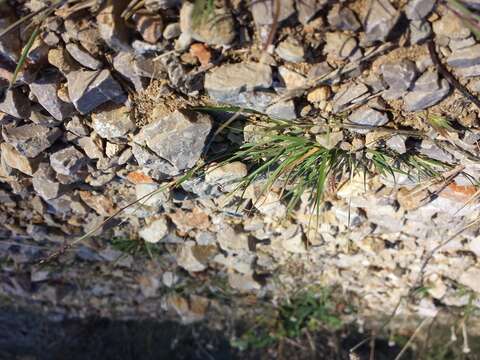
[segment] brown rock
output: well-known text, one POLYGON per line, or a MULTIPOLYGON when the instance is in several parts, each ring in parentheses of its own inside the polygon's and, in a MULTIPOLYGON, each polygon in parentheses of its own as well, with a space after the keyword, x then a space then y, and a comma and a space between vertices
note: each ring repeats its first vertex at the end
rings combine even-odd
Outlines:
POLYGON ((12 168, 16 169, 25 174, 32 176, 38 167, 39 159, 30 159, 25 156, 21 154, 11 145, 3 142, 0 146, 1 158, 6 164, 12 168))

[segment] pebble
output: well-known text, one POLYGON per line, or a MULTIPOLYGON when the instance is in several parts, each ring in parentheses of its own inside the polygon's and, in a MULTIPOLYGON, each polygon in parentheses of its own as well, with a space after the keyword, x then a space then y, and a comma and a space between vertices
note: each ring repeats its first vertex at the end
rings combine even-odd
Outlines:
POLYGON ((298 18, 301 23, 305 25, 313 19, 319 11, 323 9, 323 7, 327 4, 328 0, 295 0, 295 6, 297 10, 298 14, 298 18))
POLYGON ((179 266, 190 272, 198 272, 206 270, 208 267, 208 262, 216 253, 216 246, 203 246, 197 245, 194 241, 188 240, 183 244, 179 246, 176 259, 179 266))
POLYGON ((47 149, 62 135, 62 131, 58 128, 50 128, 45 126, 33 124, 30 124, 17 127, 4 127, 2 131, 3 139, 23 155, 29 158, 35 158, 47 149))
POLYGON ((289 100, 287 101, 282 101, 276 102, 269 106, 265 109, 265 113, 272 118, 276 119, 285 120, 293 120, 297 118, 297 116, 295 108, 295 104, 293 100, 289 100))
POLYGON ((320 86, 308 92, 307 96, 307 100, 311 103, 313 104, 328 100, 329 99, 331 95, 331 91, 329 86, 320 86))
MULTIPOLYGON (((379 111, 372 109, 367 106, 363 106, 353 112, 348 118, 351 123, 360 125, 368 127, 376 127, 385 125, 389 121, 387 115, 379 111)), ((351 129, 353 131, 361 133, 365 133, 369 132, 369 128, 365 129, 351 129)))
MULTIPOLYGON (((251 3, 251 11, 255 24, 259 26, 264 25, 269 25, 273 24, 273 15, 275 6, 274 5, 274 0, 266 0, 264 1, 255 1, 251 3)), ((281 22, 285 20, 289 17, 295 13, 294 4, 294 0, 284 0, 280 2, 280 9, 279 14, 278 21, 281 22)), ((302 0, 305 2, 311 2, 311 0, 302 0)), ((310 12, 308 16, 313 17, 310 12)))
POLYGON ((355 32, 361 29, 361 25, 356 15, 353 11, 346 7, 344 7, 340 4, 335 4, 329 12, 327 17, 329 23, 334 29, 338 30, 347 31, 351 31, 355 32))
POLYGON ((73 146, 71 146, 53 153, 50 156, 50 164, 53 169, 59 174, 64 175, 71 177, 76 180, 82 179, 86 168, 87 160, 85 156, 73 146))
POLYGON ((432 32, 432 28, 429 22, 427 21, 411 21, 409 27, 410 25, 410 40, 411 44, 418 44, 422 42, 431 36, 432 32))
POLYGON ((180 24, 178 22, 167 24, 163 32, 163 37, 168 40, 174 39, 180 36, 181 32, 180 24))
POLYGON ((33 174, 32 183, 33 187, 35 191, 42 199, 46 200, 50 200, 58 197, 62 192, 63 188, 61 184, 57 181, 55 176, 55 172, 48 163, 41 163, 39 166, 37 171, 33 174))
POLYGON ((134 86, 136 91, 139 92, 143 90, 146 86, 146 82, 142 78, 137 72, 135 62, 135 55, 130 52, 123 51, 115 55, 113 59, 113 65, 114 69, 131 82, 134 86))
POLYGON ((163 217, 154 220, 146 226, 139 230, 139 236, 145 241, 149 243, 157 243, 167 236, 169 232, 168 225, 166 219, 163 217))
POLYGON ((243 163, 239 161, 235 161, 233 162, 224 164, 219 166, 215 166, 210 170, 206 171, 205 180, 208 184, 220 186, 224 191, 231 191, 238 186, 237 181, 247 176, 247 166, 243 163))
POLYGON ((125 21, 125 19, 121 16, 127 2, 115 0, 107 0, 101 10, 96 17, 96 22, 98 27, 98 31, 101 37, 109 47, 118 51, 127 50, 131 49, 128 43, 128 31, 125 21))
POLYGON ((325 35, 326 44, 324 48, 324 51, 332 56, 341 60, 345 59, 352 55, 357 46, 357 40, 347 34, 338 32, 327 32, 325 35))
POLYGON ((305 54, 302 44, 297 40, 293 37, 289 36, 277 46, 276 51, 277 55, 284 60, 295 63, 303 62, 305 54))
POLYGON ((109 139, 122 138, 137 128, 132 118, 131 112, 127 107, 123 106, 121 107, 116 107, 108 109, 103 109, 100 111, 92 114, 91 118, 92 118, 91 126, 102 138, 109 139))
POLYGON ((455 51, 447 58, 447 62, 450 66, 459 68, 469 67, 480 64, 480 43, 471 47, 460 49, 455 51))
POLYGON ((386 63, 381 66, 381 73, 384 80, 388 85, 390 90, 400 92, 409 89, 413 82, 416 76, 416 70, 415 63, 409 60, 404 59, 400 61, 386 63))
POLYGON ((414 85, 413 91, 408 93, 404 98, 405 110, 410 111, 417 111, 425 109, 432 106, 436 104, 442 100, 447 96, 450 91, 450 86, 448 82, 444 79, 442 79, 438 88, 432 88, 428 90, 417 90, 414 85))
POLYGON ((38 165, 38 160, 28 158, 19 152, 11 145, 7 143, 1 143, 0 145, 1 159, 5 164, 14 169, 16 169, 25 174, 32 176, 37 169, 38 165))
POLYGON ((66 49, 73 59, 74 59, 83 66, 88 68, 92 70, 98 70, 102 68, 102 63, 91 55, 84 49, 78 45, 73 43, 66 44, 66 49))
POLYGON ((468 37, 472 32, 464 25, 462 20, 457 15, 450 11, 447 11, 441 18, 433 23, 433 32, 438 36, 444 37, 457 40, 464 39, 468 37))
POLYGON ((333 103, 333 112, 337 113, 341 111, 346 108, 349 104, 357 101, 365 95, 368 94, 368 87, 361 83, 357 83, 359 84, 354 84, 347 86, 342 87, 335 95, 332 101, 333 103))
MULTIPOLYGON (((0 39, 0 55, 8 59, 12 64, 16 64, 18 62, 22 48, 19 31, 18 28, 11 31, 4 35, 0 39)), ((10 6, 3 2, 0 6, 0 28, 5 29, 17 21, 15 16, 15 12, 10 6)))
POLYGON ((284 66, 280 66, 279 68, 278 66, 278 72, 280 76, 280 77, 287 89, 292 89, 301 88, 305 86, 307 82, 307 81, 306 77, 294 71, 289 69, 284 66))
POLYGON ((16 118, 23 119, 28 119, 31 114, 31 108, 30 103, 27 97, 18 89, 12 88, 14 89, 7 89, 4 94, 0 96, 0 111, 16 118))
POLYGON ((75 107, 80 113, 85 114, 89 113, 99 106, 107 102, 112 101, 118 104, 122 104, 126 100, 126 96, 123 90, 116 80, 113 78, 108 70, 88 71, 80 71, 71 71, 67 76, 68 88, 69 96, 75 107))
POLYGON ((161 16, 154 16, 142 14, 134 14, 132 18, 134 19, 136 29, 141 35, 144 40, 149 43, 154 44, 158 42, 161 38, 164 27, 163 21, 161 16))

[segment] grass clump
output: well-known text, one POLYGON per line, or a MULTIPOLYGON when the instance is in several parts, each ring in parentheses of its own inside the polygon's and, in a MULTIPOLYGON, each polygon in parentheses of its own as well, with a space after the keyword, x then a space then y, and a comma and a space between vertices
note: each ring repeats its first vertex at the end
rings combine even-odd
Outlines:
POLYGON ((337 304, 333 299, 334 294, 333 290, 328 288, 318 289, 311 288, 300 292, 291 299, 285 302, 276 309, 273 314, 266 314, 256 319, 256 324, 232 342, 232 345, 242 350, 264 348, 286 339, 298 339, 306 332, 314 332, 322 329, 326 329, 335 331, 340 329, 343 325, 340 312, 337 309, 337 304))
POLYGON ((160 254, 160 249, 154 244, 148 243, 144 241, 132 239, 120 238, 115 238, 111 240, 111 244, 114 249, 123 253, 127 255, 148 255, 153 260, 154 256, 160 254))

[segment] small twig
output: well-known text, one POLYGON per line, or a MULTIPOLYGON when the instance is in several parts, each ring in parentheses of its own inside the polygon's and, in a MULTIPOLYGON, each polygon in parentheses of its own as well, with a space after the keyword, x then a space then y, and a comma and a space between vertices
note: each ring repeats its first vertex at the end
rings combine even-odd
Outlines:
POLYGON ((423 327, 427 322, 427 321, 431 319, 428 318, 425 318, 419 325, 414 332, 402 349, 399 353, 395 358, 394 360, 399 360, 403 355, 410 345, 414 339, 418 334, 423 327))
POLYGON ((469 90, 460 83, 446 68, 441 62, 435 48, 434 40, 430 40, 427 44, 430 55, 434 64, 438 70, 447 81, 464 96, 470 101, 473 102, 480 110, 480 100, 469 92, 469 90))

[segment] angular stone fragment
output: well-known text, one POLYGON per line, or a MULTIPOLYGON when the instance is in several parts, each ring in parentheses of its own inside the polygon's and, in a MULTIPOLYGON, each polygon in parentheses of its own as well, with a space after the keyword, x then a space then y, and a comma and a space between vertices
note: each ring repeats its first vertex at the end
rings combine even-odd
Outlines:
POLYGON ((371 0, 369 8, 367 12, 367 16, 364 21, 364 25, 366 34, 366 39, 368 42, 385 41, 399 18, 399 13, 392 5, 389 0, 371 0))
POLYGON ((31 176, 36 170, 38 166, 38 159, 30 159, 20 153, 11 145, 7 143, 2 143, 0 146, 1 157, 2 161, 11 168, 16 169, 25 174, 31 176))
POLYGON ((124 50, 128 50, 130 47, 128 43, 128 31, 125 20, 122 16, 122 13, 128 4, 128 0, 108 0, 103 3, 105 4, 96 17, 99 34, 109 47, 118 51, 124 50))
POLYGON ((59 174, 67 176, 72 177, 79 180, 85 176, 87 160, 86 156, 79 151, 75 147, 71 146, 61 150, 60 150, 50 155, 50 163, 52 168, 59 174))
POLYGON ((30 103, 27 97, 18 89, 15 88, 2 91, 0 91, 0 111, 7 114, 20 119, 27 119, 30 117, 31 111, 30 103))
POLYGON ((75 110, 72 104, 63 101, 59 98, 58 93, 60 87, 61 75, 58 73, 47 73, 43 73, 43 74, 30 85, 30 89, 32 93, 37 99, 37 100, 44 109, 57 120, 62 121, 66 118, 72 116, 75 110))
POLYGON ((92 114, 92 121, 91 125, 94 129, 102 138, 109 139, 123 137, 136 128, 136 126, 132 118, 130 110, 125 107, 117 107, 110 109, 106 109, 97 113, 92 114))
POLYGON ((427 21, 411 21, 410 24, 410 42, 413 44, 417 44, 423 41, 429 37, 431 37, 430 36, 432 32, 432 28, 429 22, 427 21))
POLYGON ((214 69, 205 75, 205 82, 204 86, 209 95, 217 101, 221 102, 244 91, 249 91, 264 88, 269 88, 272 84, 272 71, 270 66, 258 63, 240 63, 238 64, 226 64, 214 69))
POLYGON ((357 18, 357 17, 353 11, 346 7, 343 7, 339 4, 335 4, 330 11, 328 15, 328 22, 334 29, 346 31, 358 31, 361 27, 361 25, 357 18))
MULTIPOLYGON (((5 58, 12 63, 16 64, 19 59, 22 47, 19 30, 18 27, 0 37, 0 56, 5 58)), ((4 1, 0 5, 0 29, 5 29, 17 21, 15 15, 15 11, 8 5, 4 1)))
POLYGON ((16 150, 26 157, 33 158, 39 155, 48 148, 62 135, 62 131, 58 128, 49 128, 45 126, 32 124, 29 124, 18 127, 6 127, 2 129, 2 134, 5 141, 16 148, 16 150))
POLYGON ((72 57, 74 59, 83 66, 88 68, 92 70, 98 70, 102 68, 102 63, 85 50, 78 45, 73 43, 66 44, 66 49, 72 57))
POLYGON ((407 90, 411 86, 414 79, 416 75, 416 70, 415 63, 409 60, 404 59, 400 61, 386 63, 381 66, 382 77, 389 87, 389 89, 397 91, 403 91, 407 90))
POLYGON ((447 58, 447 62, 450 66, 463 68, 465 67, 469 67, 480 64, 480 44, 478 44, 473 46, 461 49, 455 51, 447 58))
POLYGON ((37 171, 33 174, 32 183, 34 189, 37 194, 45 200, 50 200, 55 198, 61 195, 62 185, 57 181, 55 176, 56 174, 55 172, 48 163, 41 163, 39 166, 37 171))
MULTIPOLYGON (((298 17, 299 21, 303 24, 307 24, 310 20, 314 18, 317 13, 327 4, 328 0, 295 0, 296 10, 297 8, 298 17)), ((286 1, 282 1, 282 3, 284 2, 286 1)))
MULTIPOLYGON (((363 106, 352 113, 348 118, 351 123, 368 127, 372 127, 383 126, 389 121, 387 115, 383 113, 368 107, 369 106, 363 106)), ((361 133, 366 133, 370 130, 368 129, 355 129, 354 131, 361 133)))
POLYGON ((202 246, 198 245, 193 241, 188 241, 179 247, 177 254, 177 262, 179 266, 190 272, 199 272, 207 269, 209 260, 216 254, 216 246, 202 246))
POLYGON ((153 221, 149 224, 141 229, 139 232, 139 236, 145 241, 151 243, 156 243, 161 241, 168 233, 168 225, 166 219, 163 217, 153 221))
POLYGON ((139 134, 135 137, 135 141, 140 144, 145 144, 162 159, 167 161, 178 171, 190 168, 194 166, 200 157, 207 137, 211 129, 212 123, 211 117, 208 115, 185 110, 178 110, 166 116, 158 114, 154 121, 143 128, 139 134))
POLYGON ((433 30, 436 35, 446 37, 452 39, 463 39, 468 37, 472 33, 469 29, 463 22, 461 18, 451 11, 448 11, 438 20, 433 23, 433 30))
POLYGON ((123 90, 116 80, 113 78, 108 70, 101 70, 97 71, 76 71, 70 72, 67 76, 69 96, 71 100, 79 112, 83 114, 87 114, 103 103, 110 101, 120 104, 126 100, 126 96, 123 90))
POLYGON ((407 5, 405 9, 405 13, 408 19, 413 20, 423 20, 433 9, 435 5, 436 1, 434 0, 410 0, 407 5))
POLYGON ((279 44, 276 49, 276 52, 283 60, 296 63, 304 61, 304 54, 305 56, 303 45, 299 41, 294 38, 290 36, 279 44))
POLYGON ((328 32, 325 34, 326 44, 324 50, 327 53, 341 60, 346 58, 352 55, 354 51, 357 47, 357 40, 347 34, 339 32, 328 32))
POLYGON ((276 119, 287 120, 293 120, 297 118, 295 108, 295 104, 293 100, 283 101, 274 103, 265 109, 265 113, 269 116, 276 119))
MULTIPOLYGON (((254 20, 257 25, 272 25, 274 17, 273 15, 275 10, 274 0, 266 0, 264 1, 253 1, 251 4, 251 10, 254 20)), ((280 22, 286 19, 290 16, 295 12, 293 0, 284 0, 280 2, 280 10, 278 20, 280 22)), ((310 5, 307 7, 311 10, 315 10, 310 6, 316 1, 306 0, 301 0, 310 5)), ((309 16, 313 16, 313 14, 309 16)))
POLYGON ((410 111, 416 111, 421 110, 427 108, 436 104, 445 98, 448 94, 450 90, 450 86, 448 82, 443 78, 440 83, 440 89, 433 89, 424 91, 418 90, 414 87, 413 91, 408 93, 404 98, 405 110, 410 111))
POLYGON ((345 108, 351 103, 368 93, 368 89, 366 85, 359 83, 360 84, 351 85, 343 87, 340 91, 336 93, 333 99, 333 112, 336 113, 341 111, 345 108))

